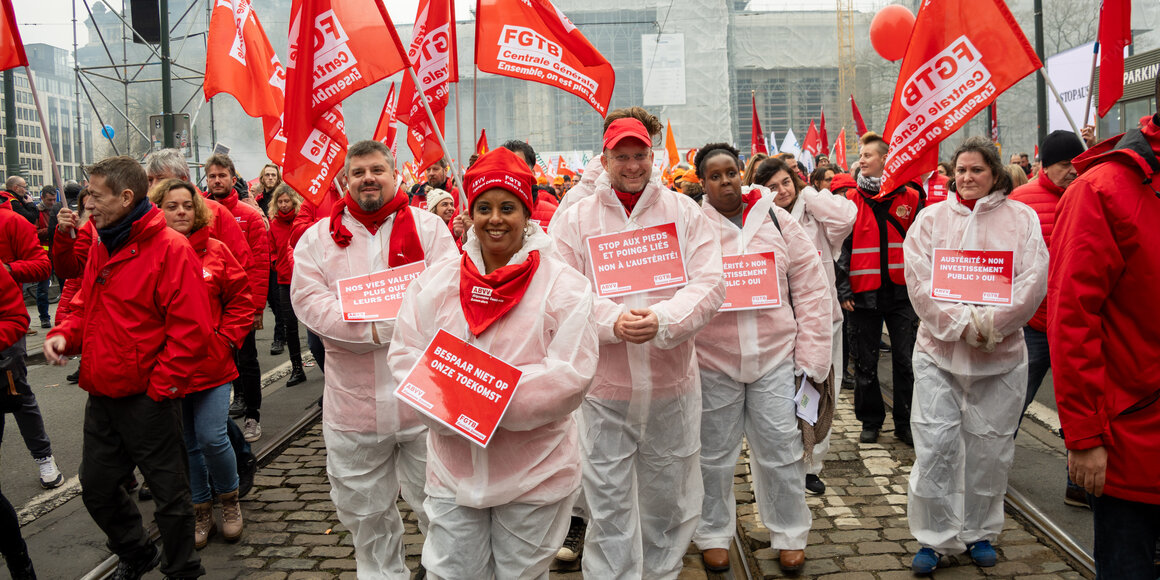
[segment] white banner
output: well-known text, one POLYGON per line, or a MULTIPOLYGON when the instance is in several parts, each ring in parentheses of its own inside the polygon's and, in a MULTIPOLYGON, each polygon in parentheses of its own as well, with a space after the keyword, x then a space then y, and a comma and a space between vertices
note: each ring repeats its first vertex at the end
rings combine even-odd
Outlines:
POLYGON ((684 33, 654 35, 642 35, 642 70, 644 91, 643 106, 672 105, 686 105, 685 55, 684 33))
MULTIPOLYGON (((1083 123, 1085 106, 1087 102, 1091 72, 1094 43, 1088 43, 1056 54, 1046 59, 1047 73, 1056 87, 1072 118, 1078 127, 1083 123)), ((1058 102, 1049 95, 1048 101, 1049 131, 1061 130, 1074 131, 1058 102)), ((1090 117, 1094 118, 1096 102, 1093 102, 1090 117)), ((1000 126, 1004 125, 1004 119, 1000 115, 1000 126)))

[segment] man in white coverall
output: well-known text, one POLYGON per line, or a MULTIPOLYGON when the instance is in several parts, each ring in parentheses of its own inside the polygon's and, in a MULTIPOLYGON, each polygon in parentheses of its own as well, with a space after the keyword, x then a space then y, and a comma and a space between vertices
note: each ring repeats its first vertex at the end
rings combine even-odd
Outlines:
POLYGON ((582 487, 591 515, 582 570, 587 578, 676 578, 700 515, 703 493, 699 464, 701 399, 699 378, 692 336, 713 318, 725 295, 718 230, 690 199, 676 195, 650 180, 652 165, 651 137, 643 124, 634 117, 615 120, 604 133, 603 164, 608 180, 598 179, 595 192, 553 218, 552 231, 562 259, 594 281, 586 240, 590 237, 674 223, 688 283, 680 287, 594 300, 594 319, 602 345, 596 376, 581 409, 582 487))
POLYGON ((421 260, 429 265, 459 256, 447 226, 433 213, 408 205, 407 195, 397 187, 395 163, 388 149, 377 141, 361 141, 350 147, 345 164, 349 193, 335 204, 331 214, 306 230, 295 249, 290 299, 300 320, 323 341, 327 358, 323 411, 323 428, 332 498, 340 521, 352 532, 359 578, 409 579, 403 552, 403 524, 395 504, 401 484, 403 497, 415 511, 421 531, 426 531, 427 520, 423 510, 427 431, 412 409, 392 396, 395 385, 386 359, 395 321, 345 322, 336 287, 338 280, 375 273, 421 260))

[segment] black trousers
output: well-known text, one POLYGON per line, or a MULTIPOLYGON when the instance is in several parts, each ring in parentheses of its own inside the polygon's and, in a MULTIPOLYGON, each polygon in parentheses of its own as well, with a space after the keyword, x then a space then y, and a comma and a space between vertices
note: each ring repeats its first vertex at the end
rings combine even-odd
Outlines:
POLYGON ((275 325, 273 335, 273 340, 278 341, 285 341, 285 328, 282 310, 280 300, 280 294, 278 290, 277 274, 273 268, 271 268, 267 297, 267 302, 271 310, 275 317, 275 325))
POLYGON ((121 398, 113 398, 90 395, 86 404, 83 432, 83 452, 79 473, 83 501, 92 518, 107 536, 109 546, 119 557, 133 560, 142 559, 148 549, 147 538, 140 512, 121 484, 132 472, 135 467, 139 467, 154 496, 155 516, 163 544, 161 571, 169 577, 193 578, 205 573, 194 547, 194 515, 188 477, 188 462, 183 436, 180 400, 157 402, 142 394, 121 398))
POLYGON ((255 331, 251 329, 241 347, 235 354, 235 362, 240 376, 235 383, 235 398, 237 393, 237 386, 240 385, 240 390, 245 407, 244 418, 252 418, 260 421, 260 411, 262 398, 261 385, 261 372, 256 348, 255 331))
POLYGON ((279 303, 284 331, 285 341, 292 365, 297 368, 302 367, 301 346, 298 331, 298 320, 293 310, 290 298, 290 284, 278 284, 279 303))
POLYGON ((892 303, 876 309, 855 308, 854 312, 847 312, 847 322, 850 328, 855 370, 855 414, 865 428, 881 429, 885 419, 885 406, 878 375, 879 348, 882 328, 884 321, 890 338, 892 367, 893 407, 892 415, 897 429, 909 428, 913 386, 912 356, 919 319, 908 300, 897 300, 892 303))

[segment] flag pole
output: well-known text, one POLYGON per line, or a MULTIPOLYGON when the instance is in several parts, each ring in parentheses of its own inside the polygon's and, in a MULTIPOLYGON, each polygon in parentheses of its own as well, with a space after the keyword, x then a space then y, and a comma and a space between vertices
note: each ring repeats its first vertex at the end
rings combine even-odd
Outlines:
MULTIPOLYGON (((1051 91, 1076 135, 1080 137, 1081 133, 1075 123, 1063 102, 1062 99, 1050 78, 1047 74, 1045 68, 1042 67, 1038 69, 1047 86, 1051 89, 1051 91)), ((1085 142, 1084 149, 1088 149, 1085 142)))
POLYGON ((1095 74, 1099 49, 1099 43, 1098 41, 1094 43, 1090 79, 1089 84, 1084 112, 1084 119, 1083 123, 1086 128, 1089 119, 1095 80, 1095 74))
POLYGON ((456 164, 461 164, 463 161, 462 153, 461 124, 460 109, 459 82, 455 83, 455 95, 456 127, 457 147, 456 151, 457 155, 457 159, 456 164))
MULTIPOLYGON (((442 133, 435 119, 428 100, 407 53, 403 47, 393 26, 388 28, 397 49, 404 62, 407 73, 413 82, 429 121, 446 158, 448 149, 442 133)), ((457 164, 451 164, 456 184, 458 185, 462 206, 465 210, 468 206, 462 179, 462 174, 457 164)), ((375 0, 376 5, 385 23, 393 23, 382 0, 375 0)))
POLYGON ((63 191, 63 183, 59 169, 49 136, 50 136, 40 102, 38 92, 29 67, 25 66, 24 69, 33 97, 34 102, 36 106, 39 122, 49 158, 52 172, 58 192, 58 194, 63 191))

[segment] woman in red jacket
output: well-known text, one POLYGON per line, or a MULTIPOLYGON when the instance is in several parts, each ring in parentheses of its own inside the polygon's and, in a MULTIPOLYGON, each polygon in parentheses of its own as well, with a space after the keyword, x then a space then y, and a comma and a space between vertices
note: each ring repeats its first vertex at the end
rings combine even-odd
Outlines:
POLYGON ((188 388, 182 405, 185 439, 189 461, 190 484, 195 514, 195 546, 200 550, 216 531, 212 510, 214 490, 222 504, 222 531, 226 541, 240 540, 243 524, 238 495, 238 472, 234 453, 227 435, 226 424, 232 381, 238 377, 233 355, 248 333, 252 324, 252 301, 246 272, 224 243, 210 237, 210 229, 205 227, 212 219, 212 214, 192 184, 176 179, 166 179, 150 190, 150 198, 162 211, 170 228, 185 235, 201 260, 203 276, 210 297, 211 319, 216 328, 213 338, 205 346, 201 365, 188 373, 188 388))
POLYGON ((297 319, 290 302, 289 292, 293 266, 293 253, 290 242, 294 222, 302 202, 296 192, 284 183, 278 186, 269 205, 271 259, 276 273, 279 296, 280 315, 285 331, 285 339, 292 365, 292 372, 285 386, 290 387, 306 382, 301 354, 297 319))
MULTIPOLYGON (((4 495, 0 493, 0 549, 13 579, 35 579, 36 577, 26 544, 21 535, 19 522, 14 508, 4 495)), ((29 327, 30 317, 25 306, 21 289, 5 268, 0 268, 0 350, 6 349, 24 337, 29 327)), ((0 356, 0 377, 5 378, 3 386, 6 391, 8 384, 5 372, 2 367, 5 361, 0 356)))

